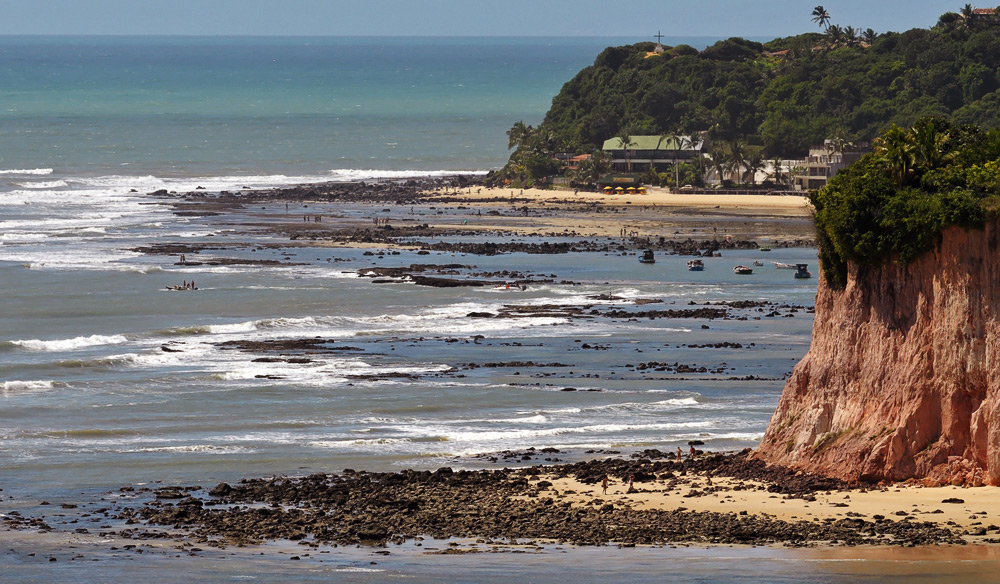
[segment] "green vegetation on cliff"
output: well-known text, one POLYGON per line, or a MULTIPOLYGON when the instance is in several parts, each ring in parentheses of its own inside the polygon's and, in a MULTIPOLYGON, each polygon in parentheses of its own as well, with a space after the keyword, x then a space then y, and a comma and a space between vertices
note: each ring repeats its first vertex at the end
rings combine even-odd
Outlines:
POLYGON ((923 118, 907 129, 894 125, 875 140, 873 151, 831 179, 830 183, 812 196, 823 270, 829 284, 840 289, 847 282, 847 262, 852 261, 861 266, 877 265, 892 259, 907 263, 932 248, 939 241, 943 228, 955 225, 967 228, 981 227, 989 216, 996 213, 1000 199, 1000 129, 980 130, 978 126, 953 124, 939 118, 923 118))
POLYGON ((606 139, 632 135, 698 135, 706 139, 709 155, 743 149, 767 158, 797 158, 828 138, 841 143, 869 141, 894 123, 905 128, 927 115, 942 117, 956 123, 1000 127, 1000 17, 970 13, 946 13, 933 28, 883 34, 830 24, 823 33, 810 33, 761 43, 735 38, 721 41, 701 51, 682 44, 655 55, 653 42, 610 48, 563 86, 539 128, 523 127, 510 146, 517 147, 504 171, 508 178, 537 179, 553 169, 547 160, 552 152, 594 153, 606 139))

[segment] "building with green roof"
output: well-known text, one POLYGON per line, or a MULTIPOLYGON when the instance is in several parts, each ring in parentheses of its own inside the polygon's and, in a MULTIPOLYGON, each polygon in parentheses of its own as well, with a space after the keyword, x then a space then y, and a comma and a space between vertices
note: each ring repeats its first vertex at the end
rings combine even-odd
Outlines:
POLYGON ((704 143, 689 136, 631 136, 629 144, 624 146, 620 137, 610 138, 604 142, 602 149, 611 159, 613 169, 621 171, 629 171, 646 168, 652 164, 657 171, 662 171, 680 162, 691 160, 700 156, 704 143))

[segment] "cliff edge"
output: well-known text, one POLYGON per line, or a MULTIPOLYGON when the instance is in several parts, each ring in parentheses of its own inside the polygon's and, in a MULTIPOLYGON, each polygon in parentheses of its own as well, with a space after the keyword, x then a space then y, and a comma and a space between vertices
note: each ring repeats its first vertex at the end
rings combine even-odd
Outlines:
POLYGON ((981 229, 946 228, 939 246, 908 264, 889 262, 871 268, 849 263, 846 287, 838 291, 820 277, 811 347, 788 381, 755 458, 850 481, 923 479, 926 484, 1000 484, 1000 254, 998 250, 1000 223, 994 218, 981 229))

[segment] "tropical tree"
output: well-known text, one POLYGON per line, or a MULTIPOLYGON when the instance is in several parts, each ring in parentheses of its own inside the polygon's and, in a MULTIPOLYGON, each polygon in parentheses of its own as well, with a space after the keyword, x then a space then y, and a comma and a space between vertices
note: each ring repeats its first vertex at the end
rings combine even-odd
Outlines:
POLYGON ((523 121, 518 121, 506 133, 508 137, 508 149, 520 148, 528 143, 534 132, 534 129, 529 125, 525 125, 523 121))
POLYGON ((830 21, 830 16, 828 12, 822 5, 818 5, 813 9, 812 16, 813 16, 812 21, 816 22, 820 28, 822 28, 828 25, 830 21))
POLYGON ((601 150, 596 150, 591 157, 580 162, 572 178, 578 182, 586 184, 596 184, 599 179, 610 171, 610 161, 607 155, 601 150))
POLYGON ((767 176, 774 181, 776 185, 785 185, 785 175, 782 171, 782 161, 780 158, 776 158, 770 161, 771 172, 767 176))
POLYGON ((886 169, 897 186, 902 186, 906 181, 913 166, 914 158, 913 142, 909 133, 894 123, 885 133, 874 141, 873 147, 886 169))
POLYGON ((840 48, 846 44, 846 37, 844 29, 838 25, 831 25, 826 29, 825 33, 827 45, 827 48, 832 49, 840 48))
POLYGON ((914 163, 923 165, 931 169, 939 167, 949 159, 947 146, 949 135, 943 123, 932 118, 920 119, 910 130, 909 135, 913 155, 914 163))
POLYGON ((879 34, 871 28, 865 29, 865 31, 861 33, 861 40, 865 43, 870 46, 879 38, 879 34))
POLYGON ((623 149, 624 155, 626 162, 627 171, 631 173, 631 161, 629 158, 629 146, 633 145, 629 129, 623 129, 618 137, 619 147, 623 149))
POLYGON ((973 20, 975 16, 975 11, 971 4, 965 4, 960 11, 958 25, 961 30, 970 30, 973 25, 973 20))
POLYGON ((848 26, 843 29, 843 41, 846 46, 854 47, 858 45, 861 39, 860 38, 859 31, 852 26, 848 26))
POLYGON ((724 164, 727 171, 733 176, 739 177, 742 179, 744 167, 747 161, 747 155, 745 145, 741 140, 736 140, 729 143, 728 153, 724 157, 724 164))
POLYGON ((743 175, 744 183, 748 177, 751 184, 756 186, 756 174, 766 167, 766 162, 760 149, 757 148, 748 153, 745 160, 745 165, 746 169, 743 175))
POLYGON ((680 168, 679 155, 682 150, 690 150, 696 142, 695 137, 687 135, 675 135, 677 149, 675 152, 674 159, 675 181, 675 186, 679 188, 681 186, 680 179, 680 168))

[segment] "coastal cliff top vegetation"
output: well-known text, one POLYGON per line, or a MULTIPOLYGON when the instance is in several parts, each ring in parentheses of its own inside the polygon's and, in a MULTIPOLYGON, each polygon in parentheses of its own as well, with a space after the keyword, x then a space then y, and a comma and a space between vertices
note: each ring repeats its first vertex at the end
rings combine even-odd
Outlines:
POLYGON ((967 5, 958 12, 947 12, 932 28, 880 33, 861 27, 842 26, 820 5, 813 10, 813 19, 822 30, 760 43, 740 38, 722 40, 700 51, 688 45, 658 47, 652 42, 608 48, 563 86, 537 129, 520 122, 508 133, 513 154, 500 176, 535 179, 552 172, 552 152, 594 153, 608 139, 638 135, 697 136, 705 140, 707 154, 740 149, 768 158, 801 158, 814 146, 828 140, 841 144, 869 142, 893 124, 907 128, 923 117, 937 116, 959 124, 974 124, 987 128, 1000 126, 1000 12, 976 10, 967 5))
POLYGON ((978 126, 955 124, 941 118, 923 118, 907 129, 894 124, 874 141, 872 151, 831 179, 827 185, 812 195, 821 261, 825 278, 832 287, 841 288, 847 283, 848 261, 864 267, 895 260, 906 264, 936 246, 944 228, 955 225, 967 228, 979 228, 1000 209, 1000 128, 984 130, 978 126))

